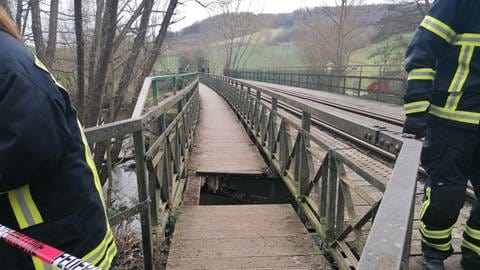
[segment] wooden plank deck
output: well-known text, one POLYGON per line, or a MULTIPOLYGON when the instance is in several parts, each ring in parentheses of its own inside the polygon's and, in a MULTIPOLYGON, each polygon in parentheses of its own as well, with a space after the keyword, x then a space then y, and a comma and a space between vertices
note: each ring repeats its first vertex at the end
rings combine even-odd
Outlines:
POLYGON ((314 242, 290 205, 224 205, 222 206, 190 206, 182 208, 182 212, 177 222, 169 255, 167 269, 173 270, 204 269, 303 269, 307 270, 332 269, 318 247, 314 242))
MULTIPOLYGON (((327 92, 269 83, 245 80, 239 80, 260 86, 273 87, 288 90, 294 90, 301 93, 310 94, 320 97, 325 100, 335 102, 340 102, 344 104, 366 110, 374 110, 383 114, 388 115, 394 118, 402 119, 404 115, 403 107, 396 105, 356 98, 327 92)), ((410 251, 409 269, 414 270, 422 270, 421 259, 422 255, 421 246, 421 237, 419 232, 420 222, 420 210, 424 195, 423 184, 419 182, 417 185, 417 189, 415 209, 413 224, 412 239, 410 251)), ((463 229, 469 216, 470 206, 466 205, 462 209, 452 233, 452 242, 454 250, 454 254, 444 261, 446 269, 460 269, 461 252, 460 247, 463 229)), ((347 169, 347 175, 364 191, 377 201, 381 199, 383 193, 379 191, 360 177, 347 169)), ((359 216, 370 209, 370 205, 356 193, 352 191, 353 200, 355 209, 359 216)), ((320 137, 333 148, 347 148, 341 142, 329 140, 317 132, 315 136, 320 137)), ((371 169, 376 170, 383 168, 378 162, 371 162, 371 169)), ((367 223, 363 229, 364 236, 367 237, 371 226, 367 223)), ((365 155, 356 160, 352 158, 352 162, 366 161, 370 160, 365 155)), ((386 182, 390 174, 390 170, 386 170, 382 169, 386 182)), ((352 245, 355 239, 352 234, 348 239, 349 244, 352 245)), ((326 153, 321 150, 316 149, 312 151, 316 151, 321 157, 326 153)), ((292 136, 292 145, 295 139, 292 136)), ((308 103, 306 100, 301 102, 308 103)), ((315 128, 311 129, 315 132, 315 128)))
POLYGON ((197 173, 234 174, 262 174, 267 166, 263 160, 256 147, 247 135, 241 123, 225 101, 211 89, 200 83, 200 114, 194 141, 194 145, 190 161, 190 168, 197 173))

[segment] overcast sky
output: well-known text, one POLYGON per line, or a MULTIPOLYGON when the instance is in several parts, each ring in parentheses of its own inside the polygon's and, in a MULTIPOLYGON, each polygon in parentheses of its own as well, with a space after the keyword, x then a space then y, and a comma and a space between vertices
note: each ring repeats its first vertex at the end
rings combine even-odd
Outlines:
MULTIPOLYGON (((245 7, 243 8, 258 13, 288 13, 300 8, 321 6, 326 5, 335 5, 335 0, 252 0, 253 5, 251 8, 245 7)), ((212 15, 216 15, 214 11, 209 11, 193 1, 188 1, 183 5, 182 5, 177 8, 178 18, 184 17, 184 19, 171 27, 171 30, 176 31, 192 24, 197 21, 200 21, 212 15)), ((384 0, 367 0, 366 3, 374 3, 385 2, 384 0)), ((250 2, 249 0, 243 2, 250 2)))

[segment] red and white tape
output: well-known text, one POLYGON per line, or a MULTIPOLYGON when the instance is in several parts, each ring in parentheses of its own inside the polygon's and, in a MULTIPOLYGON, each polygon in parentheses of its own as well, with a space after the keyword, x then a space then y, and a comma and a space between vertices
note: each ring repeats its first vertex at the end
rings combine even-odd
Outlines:
POLYGON ((78 258, 55 248, 31 238, 14 230, 0 224, 0 239, 30 255, 32 255, 49 264, 57 267, 63 270, 101 270, 99 268, 81 260, 78 258))

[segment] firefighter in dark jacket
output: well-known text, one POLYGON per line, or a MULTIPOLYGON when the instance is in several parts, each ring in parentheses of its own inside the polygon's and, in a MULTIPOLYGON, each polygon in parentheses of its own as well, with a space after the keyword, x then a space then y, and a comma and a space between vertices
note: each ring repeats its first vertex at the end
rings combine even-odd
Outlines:
MULTIPOLYGON (((116 254, 116 247, 106 217, 101 187, 94 164, 91 159, 85 137, 67 93, 64 89, 51 75, 42 63, 19 42, 21 38, 3 9, 0 9, 0 223, 93 264, 103 269, 109 269, 113 258, 116 254)), ((16 270, 31 269, 54 269, 54 268, 0 241, 0 269, 16 270)))
MULTIPOLYGON (((479 128, 480 114, 480 0, 435 0, 431 9, 415 33, 406 53, 406 69, 409 73, 407 87, 404 98, 404 108, 407 116, 403 132, 414 134, 418 137, 426 136, 420 161, 429 174, 425 189, 425 200, 421 208, 421 228, 424 269, 444 269, 443 262, 452 253, 451 234, 465 200, 467 183, 470 179, 477 196, 480 195, 480 132, 479 128)), ((480 206, 477 198, 472 207, 470 216, 463 230, 463 238, 461 244, 462 256, 461 265, 466 270, 480 269, 480 206)))

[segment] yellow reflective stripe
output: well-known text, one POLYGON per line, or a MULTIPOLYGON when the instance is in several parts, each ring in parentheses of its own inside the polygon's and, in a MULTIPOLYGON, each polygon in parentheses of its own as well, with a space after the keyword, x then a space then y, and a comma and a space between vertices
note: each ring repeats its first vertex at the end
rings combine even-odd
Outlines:
MULTIPOLYGON (((105 211, 104 211, 106 226, 106 231, 105 236, 101 242, 98 246, 83 257, 82 259, 90 263, 95 265, 100 262, 102 258, 110 263, 116 253, 116 247, 114 242, 112 233, 110 227, 108 223, 108 219, 105 211)), ((85 151, 85 158, 88 165, 94 177, 94 183, 103 205, 105 210, 105 203, 103 197, 102 189, 96 168, 93 160, 91 156, 88 144, 82 127, 79 121, 77 120, 81 136, 85 151)))
POLYGON ((80 123, 77 118, 78 125, 80 132, 85 151, 85 158, 88 165, 93 175, 94 179, 94 183, 101 200, 104 207, 105 209, 105 204, 104 202, 102 189, 100 181, 96 167, 94 162, 91 156, 91 153, 88 144, 87 140, 83 131, 83 129, 80 123))
POLYGON ((426 112, 430 105, 430 102, 428 101, 416 101, 418 102, 413 102, 404 104, 404 109, 406 114, 410 114, 420 112, 426 112))
POLYGON ((431 16, 427 15, 424 19, 420 25, 421 26, 437 35, 442 38, 450 44, 455 37, 457 33, 451 28, 447 25, 439 20, 431 16))
POLYGON ((34 64, 39 68, 43 70, 48 73, 57 86, 65 90, 66 90, 55 78, 50 72, 47 68, 38 58, 34 53, 34 64))
MULTIPOLYGON (((31 194, 29 184, 19 188, 8 192, 8 198, 16 219, 19 225, 20 229, 28 228, 28 227, 42 223, 43 223, 43 219, 33 199, 31 194)), ((35 270, 54 270, 54 268, 50 265, 33 256, 31 257, 35 270)))
POLYGON ((423 239, 422 238, 422 242, 426 244, 428 246, 441 251, 446 251, 450 250, 451 246, 451 240, 444 244, 437 244, 431 243, 423 239))
POLYGON ((427 198, 422 204, 420 212, 420 218, 422 218, 424 216, 425 212, 430 204, 430 200, 431 188, 429 187, 427 187, 426 192, 426 196, 427 198))
POLYGON ((480 45, 480 34, 472 33, 463 33, 465 34, 460 34, 456 35, 452 42, 453 45, 468 46, 474 46, 479 47, 480 45))
POLYGON ((36 257, 32 256, 32 259, 35 270, 54 270, 59 269, 55 267, 42 261, 36 257))
POLYGON ((475 239, 480 241, 480 230, 478 230, 474 229, 467 225, 465 225, 465 233, 469 235, 471 237, 475 239))
POLYGON ((409 72, 408 79, 406 80, 433 80, 435 76, 436 72, 436 71, 430 68, 421 68, 417 69, 414 69, 409 72))
MULTIPOLYGON (((96 265, 104 256, 108 251, 107 252, 108 245, 112 242, 113 242, 113 236, 110 229, 108 228, 104 238, 103 239, 97 247, 81 258, 83 260, 96 265)), ((114 243, 112 243, 112 246, 115 246, 114 243)))
POLYGON ((470 65, 473 54, 475 48, 472 46, 462 46, 461 52, 459 56, 459 60, 457 70, 449 88, 450 94, 447 100, 445 108, 455 110, 457 106, 462 95, 461 93, 465 82, 468 76, 470 69, 470 65))
POLYGON ((421 225, 420 230, 425 237, 435 239, 441 239, 448 238, 450 235, 453 229, 453 224, 450 228, 442 230, 430 230, 426 229, 426 225, 422 222, 419 224, 421 225))
POLYGON ((17 221, 19 225, 20 229, 22 229, 38 224, 43 223, 43 219, 37 207, 32 198, 29 184, 22 187, 8 192, 9 201, 17 221))
POLYGON ((462 241, 461 245, 464 247, 469 249, 473 251, 479 255, 480 255, 480 247, 477 246, 465 239, 462 239, 462 241))
POLYGON ((117 252, 116 246, 113 242, 112 244, 109 248, 108 252, 103 262, 99 267, 101 269, 110 269, 111 265, 112 262, 117 252))
POLYGON ((430 107, 429 112, 431 114, 444 119, 455 121, 472 124, 479 124, 480 120, 480 113, 474 112, 457 111, 453 110, 449 110, 432 104, 430 107))

